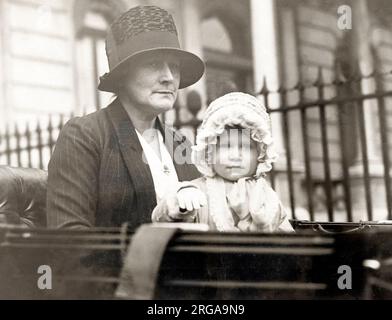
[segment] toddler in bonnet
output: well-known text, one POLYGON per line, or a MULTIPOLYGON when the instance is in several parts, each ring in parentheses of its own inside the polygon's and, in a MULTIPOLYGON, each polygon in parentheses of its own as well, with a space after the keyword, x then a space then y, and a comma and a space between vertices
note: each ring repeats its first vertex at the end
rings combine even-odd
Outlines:
POLYGON ((272 164, 277 158, 271 134, 270 118, 265 108, 257 98, 244 93, 236 92, 224 95, 212 102, 206 111, 205 118, 197 135, 196 144, 193 148, 192 160, 204 177, 193 181, 180 183, 174 192, 168 192, 164 198, 158 203, 152 214, 152 222, 193 222, 207 224, 210 230, 229 232, 241 231, 246 232, 290 232, 294 231, 288 219, 282 204, 277 195, 265 178, 267 173, 272 169, 272 164))

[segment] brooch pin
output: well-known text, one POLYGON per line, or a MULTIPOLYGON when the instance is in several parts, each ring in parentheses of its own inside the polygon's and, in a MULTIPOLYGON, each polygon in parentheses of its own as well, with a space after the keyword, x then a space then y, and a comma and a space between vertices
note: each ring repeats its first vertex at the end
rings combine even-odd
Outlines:
POLYGON ((170 174, 170 169, 165 165, 164 164, 163 169, 164 173, 166 174, 170 174))

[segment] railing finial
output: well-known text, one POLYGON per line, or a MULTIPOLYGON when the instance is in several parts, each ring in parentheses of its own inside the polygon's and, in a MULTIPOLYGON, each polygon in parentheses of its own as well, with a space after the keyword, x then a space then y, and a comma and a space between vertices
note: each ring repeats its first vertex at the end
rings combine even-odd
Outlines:
POLYGON ((37 122, 36 131, 37 133, 41 133, 42 131, 41 126, 41 124, 38 118, 37 122))
POLYGON ((294 85, 293 89, 296 90, 301 91, 305 90, 305 86, 301 79, 298 79, 297 83, 294 85))
POLYGON ((202 107, 202 102, 200 94, 195 90, 191 90, 187 95, 187 101, 186 106, 188 110, 193 116, 195 118, 201 109, 202 107))
POLYGON ((269 90, 268 89, 266 76, 265 75, 263 76, 262 87, 260 91, 260 94, 265 96, 269 94, 269 90))
POLYGON ((14 128, 14 133, 16 137, 20 137, 19 126, 18 128, 18 123, 15 123, 14 128))
POLYGON ((31 134, 29 122, 26 122, 26 126, 25 133, 26 136, 30 136, 31 134))
POLYGON ((52 114, 49 114, 48 122, 48 126, 47 127, 49 131, 52 131, 53 127, 52 122, 52 114))
POLYGON ((324 84, 323 70, 321 66, 319 66, 317 72, 317 77, 315 83, 314 81, 314 86, 319 87, 323 86, 324 84))

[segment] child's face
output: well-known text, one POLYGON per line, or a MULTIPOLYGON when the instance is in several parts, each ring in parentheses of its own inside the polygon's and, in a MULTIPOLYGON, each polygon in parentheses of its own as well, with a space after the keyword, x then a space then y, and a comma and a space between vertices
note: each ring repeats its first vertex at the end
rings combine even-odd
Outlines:
POLYGON ((250 138, 250 131, 242 129, 228 129, 219 137, 214 155, 212 166, 216 174, 229 181, 236 181, 242 178, 255 175, 258 163, 257 158, 258 158, 257 143, 250 138))

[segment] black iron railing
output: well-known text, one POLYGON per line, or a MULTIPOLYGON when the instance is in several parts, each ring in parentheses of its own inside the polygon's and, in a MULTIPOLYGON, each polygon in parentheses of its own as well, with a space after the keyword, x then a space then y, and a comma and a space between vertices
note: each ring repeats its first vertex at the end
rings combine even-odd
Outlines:
POLYGON ((21 167, 25 167, 45 169, 47 168, 47 163, 53 151, 59 133, 63 127, 65 122, 64 116, 60 116, 57 122, 53 124, 52 117, 49 117, 47 125, 42 125, 38 120, 35 127, 33 129, 28 123, 22 131, 17 124, 11 129, 8 125, 4 131, 5 132, 0 133, 0 164, 5 165, 9 165, 21 167))
MULTIPOLYGON (((350 188, 353 178, 350 171, 354 165, 361 165, 366 209, 366 219, 372 220, 375 205, 380 210, 385 209, 385 219, 392 219, 391 168, 390 150, 392 146, 389 141, 392 134, 392 116, 392 100, 387 99, 392 96, 392 90, 384 90, 384 84, 392 80, 391 72, 357 76, 347 80, 341 80, 338 73, 336 80, 329 83, 324 82, 321 67, 314 83, 307 85, 300 83, 290 89, 281 88, 275 91, 269 90, 265 82, 259 94, 264 100, 266 106, 270 106, 269 99, 272 94, 280 96, 280 107, 268 109, 272 117, 277 116, 281 117, 283 139, 284 143, 289 199, 290 206, 295 217, 297 205, 297 192, 305 191, 307 203, 307 208, 311 220, 315 219, 314 197, 315 185, 323 185, 325 197, 325 209, 328 214, 328 221, 334 221, 334 211, 339 195, 335 192, 336 186, 343 186, 345 207, 348 222, 353 220, 353 192, 350 188), (373 202, 374 193, 372 189, 374 182, 374 174, 371 170, 371 160, 369 156, 369 143, 379 146, 380 159, 378 163, 383 169, 383 182, 385 194, 385 205, 373 202), (321 148, 321 157, 320 162, 322 170, 314 170, 316 160, 310 141, 316 130, 309 130, 309 112, 316 109, 318 113, 319 139, 318 143, 321 148), (303 191, 295 187, 295 171, 293 167, 293 148, 295 144, 300 145, 302 150, 301 162, 304 167, 304 175, 303 191), (336 131, 339 137, 335 143, 340 154, 338 158, 341 168, 338 175, 331 173, 331 148, 330 130, 336 131), (359 145, 360 153, 357 149, 357 164, 353 163, 353 159, 349 159, 350 144, 346 140, 346 133, 350 127, 356 127, 355 133, 350 142, 359 145), (364 81, 372 81, 375 89, 371 92, 364 94, 362 86, 364 81), (332 110, 335 112, 337 120, 332 127, 327 118, 327 112, 332 110), (291 136, 296 129, 301 131, 301 141, 292 141, 291 136), (286 97, 294 94, 298 102, 290 103, 286 97), (298 121, 294 122, 289 117, 294 114, 299 114, 298 121), (330 98, 324 94, 328 91, 334 93, 330 98), (371 132, 369 127, 377 130, 371 132)), ((272 176, 272 184, 275 184, 276 171, 272 176)))

